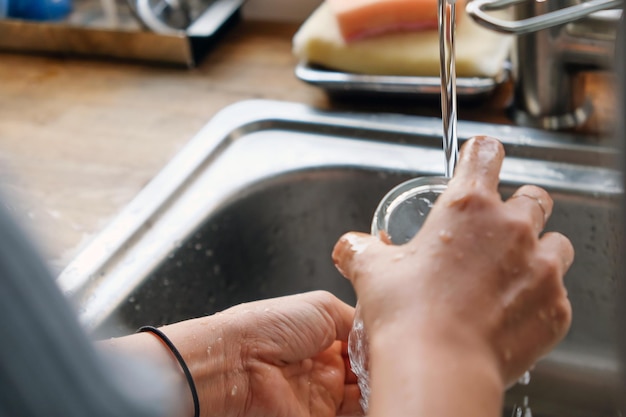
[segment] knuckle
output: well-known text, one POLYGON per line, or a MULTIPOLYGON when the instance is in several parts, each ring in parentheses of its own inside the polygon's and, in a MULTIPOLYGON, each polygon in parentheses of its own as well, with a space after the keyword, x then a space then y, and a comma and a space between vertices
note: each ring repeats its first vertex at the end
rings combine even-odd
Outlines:
POLYGON ((542 256, 540 265, 541 265, 543 279, 550 280, 560 283, 563 271, 562 265, 562 261, 556 257, 552 256, 542 256))
POLYGON ((312 298, 316 300, 318 300, 322 303, 332 304, 335 300, 336 298, 333 294, 326 290, 315 290, 310 293, 312 298))
POLYGON ((560 261, 549 257, 538 257, 535 261, 535 274, 543 293, 551 299, 556 299, 567 296, 567 292, 563 282, 564 271, 560 261))
POLYGON ((507 227, 511 235, 515 240, 520 242, 529 241, 535 238, 535 231, 531 221, 528 219, 518 217, 510 216, 507 222, 507 227))
POLYGON ((478 213, 493 212, 499 202, 501 204, 500 195, 478 184, 467 185, 463 183, 464 186, 459 186, 455 187, 449 186, 449 191, 442 196, 441 201, 446 201, 447 208, 455 209, 460 212, 473 213, 478 213))
POLYGON ((572 312, 571 305, 567 297, 561 297, 554 301, 550 310, 550 317, 551 329, 554 336, 559 339, 563 337, 568 331, 570 327, 572 318, 572 312))
POLYGON ((487 190, 483 188, 474 188, 473 190, 467 191, 464 198, 466 205, 475 209, 481 210, 493 204, 493 195, 487 190))
POLYGON ((482 188, 477 188, 473 190, 470 194, 470 198, 472 198, 476 204, 487 205, 491 204, 493 199, 492 193, 485 189, 481 187, 482 188))
POLYGON ((572 313, 571 305, 567 297, 560 297, 556 302, 554 307, 555 311, 555 319, 556 319, 568 325, 571 321, 572 313))

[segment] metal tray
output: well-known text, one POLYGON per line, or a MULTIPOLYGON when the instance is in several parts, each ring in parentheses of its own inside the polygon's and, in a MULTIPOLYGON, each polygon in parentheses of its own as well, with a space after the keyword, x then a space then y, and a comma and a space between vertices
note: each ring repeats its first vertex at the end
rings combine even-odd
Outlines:
POLYGON ((210 0, 205 3, 205 7, 185 30, 173 30, 167 33, 158 33, 148 30, 130 6, 130 2, 114 2, 116 10, 113 17, 108 16, 100 2, 92 0, 74 0, 74 10, 65 20, 57 22, 39 22, 16 19, 0 19, 0 51, 36 54, 75 56, 141 61, 188 67, 197 65, 213 44, 216 38, 222 31, 238 20, 241 7, 245 0, 210 0))
MULTIPOLYGON (((358 94, 421 97, 438 97, 441 93, 441 82, 439 77, 415 76, 369 75, 342 72, 303 62, 299 62, 295 69, 295 74, 300 80, 321 88, 332 94, 349 95, 358 94)), ((510 64, 506 63, 499 75, 493 78, 485 77, 457 77, 457 95, 459 99, 470 99, 483 98, 489 95, 500 85, 506 82, 510 77, 510 64)))

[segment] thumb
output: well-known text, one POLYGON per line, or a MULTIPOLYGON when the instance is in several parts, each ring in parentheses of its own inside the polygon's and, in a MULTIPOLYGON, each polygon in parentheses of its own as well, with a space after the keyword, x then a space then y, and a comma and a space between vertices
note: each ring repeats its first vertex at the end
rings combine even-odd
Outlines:
POLYGON ((375 237, 369 234, 354 232, 349 232, 340 237, 335 245, 332 254, 332 258, 335 265, 339 272, 350 281, 358 294, 359 279, 363 276, 363 267, 366 263, 365 259, 371 258, 375 254, 380 253, 386 245, 375 237))

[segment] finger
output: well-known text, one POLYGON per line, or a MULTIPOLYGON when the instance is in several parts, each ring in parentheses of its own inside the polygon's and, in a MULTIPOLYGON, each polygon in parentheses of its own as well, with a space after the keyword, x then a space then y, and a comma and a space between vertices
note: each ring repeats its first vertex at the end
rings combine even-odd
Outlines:
MULTIPOLYGON (((571 325, 572 315, 571 303, 567 297, 563 285, 561 284, 558 291, 559 295, 553 294, 543 294, 543 301, 540 301, 529 314, 531 319, 526 321, 522 329, 516 333, 511 335, 511 345, 513 349, 519 349, 523 357, 531 358, 531 363, 526 363, 526 369, 539 359, 549 353, 566 335, 571 325), (524 343, 520 343, 519 340, 524 340, 524 343)), ((518 373, 522 373, 522 369, 518 369, 518 373)), ((552 293, 549 289, 546 293, 552 293)))
POLYGON ((499 175, 504 155, 504 149, 501 143, 497 139, 486 136, 478 136, 472 138, 463 145, 461 149, 459 161, 454 173, 454 178, 450 181, 449 188, 458 188, 460 191, 474 188, 478 185, 484 186, 489 190, 496 192, 499 181, 499 175))
POLYGON ((361 272, 362 261, 367 256, 366 253, 376 253, 383 250, 387 245, 376 238, 368 234, 353 232, 345 234, 339 239, 334 248, 332 254, 333 261, 336 267, 343 276, 350 280, 356 290, 361 272))
POLYGON ((539 241, 539 253, 548 254, 545 256, 555 256, 558 261, 555 267, 555 273, 563 277, 572 264, 575 256, 574 248, 570 240, 565 236, 557 232, 549 232, 544 234, 539 241))
POLYGON ((505 203, 509 210, 516 213, 523 218, 530 218, 534 230, 538 235, 544 228, 546 223, 552 212, 553 206, 553 201, 549 194, 543 189, 539 187, 531 185, 524 185, 517 190, 505 203))
POLYGON ((254 302, 248 305, 243 311, 239 309, 239 314, 245 314, 243 321, 252 321, 249 332, 254 336, 254 340, 265 341, 254 351, 259 356, 267 358, 278 358, 285 363, 291 363, 314 357, 330 349, 334 356, 341 358, 342 344, 346 342, 351 329, 354 317, 354 308, 339 299, 328 291, 319 290, 310 292, 280 297, 274 299, 254 302), (257 311, 253 316, 247 313, 251 311, 257 311), (267 308, 268 304, 275 307, 267 308), (290 341, 285 345, 285 340, 290 341), (255 304, 257 308, 253 310, 255 304))
MULTIPOLYGON (((329 345, 322 345, 320 351, 326 348, 331 344, 337 341, 347 342, 349 334, 351 330, 354 318, 354 308, 342 301, 331 293, 326 291, 315 291, 305 294, 310 297, 310 301, 320 312, 323 317, 330 318, 332 322, 328 325, 334 327, 334 338, 325 342, 329 345)), ((338 346, 339 352, 342 351, 343 346, 338 346)), ((321 321, 318 325, 321 326, 321 321)))
POLYGON ((525 312, 527 318, 520 327, 513 326, 515 330, 509 332, 507 337, 502 340, 505 347, 503 357, 507 371, 505 371, 507 387, 511 387, 525 371, 529 369, 541 358, 550 352, 566 335, 571 325, 572 311, 570 302, 566 296, 562 296, 555 299, 547 297, 547 301, 541 302, 532 309, 525 312))
POLYGON ((344 398, 342 403, 337 411, 337 416, 359 416, 363 415, 363 411, 361 407, 359 402, 361 395, 359 388, 357 384, 349 384, 344 386, 344 398))

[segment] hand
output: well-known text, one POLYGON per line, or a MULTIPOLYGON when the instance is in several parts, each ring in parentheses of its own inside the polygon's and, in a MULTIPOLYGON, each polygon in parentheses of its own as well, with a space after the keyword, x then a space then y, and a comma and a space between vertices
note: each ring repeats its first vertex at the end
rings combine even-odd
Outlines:
POLYGON ((242 347, 240 356, 246 379, 244 387, 247 392, 245 405, 239 416, 320 416, 351 415, 361 411, 358 404, 359 392, 355 378, 349 369, 346 345, 354 314, 353 308, 345 304, 329 293, 315 292, 246 304, 234 307, 223 313, 231 316, 240 323, 237 327, 241 337, 233 341, 242 347))
MULTIPOLYGON (((161 328, 182 354, 193 376, 199 396, 201 416, 225 416, 322 417, 340 415, 351 415, 360 412, 358 387, 354 376, 349 369, 346 345, 354 314, 354 309, 327 292, 318 291, 303 294, 243 304, 210 316, 181 322, 161 328)), ((177 370, 179 377, 179 387, 186 385, 177 364, 156 338, 143 332, 110 342, 126 350, 140 352, 145 356, 152 352, 151 356, 177 370)), ((193 412, 191 396, 187 388, 187 405, 181 413, 182 417, 191 416, 193 412)))
MULTIPOLYGON (((552 210, 553 202, 545 190, 532 186, 522 186, 508 201, 502 201, 497 189, 499 173, 504 155, 502 145, 493 138, 472 138, 464 145, 456 172, 447 189, 439 198, 417 236, 404 246, 388 245, 369 235, 349 233, 341 238, 334 249, 333 258, 338 268, 354 284, 372 346, 372 363, 382 365, 395 349, 388 337, 401 338, 406 346, 434 357, 445 356, 449 359, 462 355, 481 364, 480 373, 494 372, 487 377, 496 388, 510 385, 540 357, 549 351, 567 332, 571 319, 571 309, 562 279, 573 260, 573 249, 568 239, 559 233, 541 233, 552 210)), ((372 369, 372 401, 375 397, 376 373, 389 375, 390 369, 372 369)), ((459 371, 466 365, 454 359, 459 371)), ((468 389, 475 389, 468 380, 468 389)))

